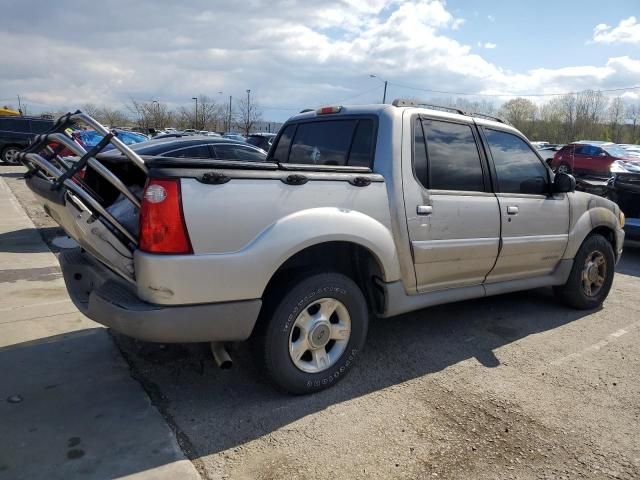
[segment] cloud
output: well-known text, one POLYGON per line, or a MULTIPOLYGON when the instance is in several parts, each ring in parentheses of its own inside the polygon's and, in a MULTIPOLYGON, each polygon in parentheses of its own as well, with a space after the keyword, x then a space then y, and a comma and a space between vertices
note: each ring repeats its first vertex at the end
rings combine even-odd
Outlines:
POLYGON ((491 22, 495 22, 495 16, 490 14, 488 16, 487 14, 487 19, 491 22))
POLYGON ((494 43, 488 42, 482 43, 484 42, 478 42, 478 47, 488 49, 494 49, 498 46, 494 43))
POLYGON ((591 42, 594 43, 603 43, 607 44, 622 43, 640 44, 640 25, 634 16, 630 16, 629 18, 621 20, 616 27, 610 26, 606 24, 598 24, 594 29, 594 33, 591 42))
MULTIPOLYGON (((157 99, 173 106, 189 104, 194 95, 205 94, 220 102, 243 96, 247 88, 266 111, 265 118, 279 121, 303 108, 333 103, 380 101, 382 84, 368 75, 373 73, 389 82, 389 96, 414 96, 420 93, 398 85, 409 85, 428 89, 491 94, 570 91, 585 88, 610 88, 637 84, 640 61, 629 57, 615 57, 600 65, 568 66, 564 68, 512 72, 472 51, 472 46, 453 39, 455 29, 465 29, 464 20, 453 14, 442 0, 282 0, 234 2, 219 0, 195 0, 185 3, 156 0, 105 0, 98 5, 94 2, 20 0, 3 5, 3 16, 11 19, 0 32, 0 103, 19 94, 35 109, 76 108, 87 102, 121 107, 132 98, 139 100, 157 99)), ((495 48, 494 43, 481 43, 483 49, 495 48)))

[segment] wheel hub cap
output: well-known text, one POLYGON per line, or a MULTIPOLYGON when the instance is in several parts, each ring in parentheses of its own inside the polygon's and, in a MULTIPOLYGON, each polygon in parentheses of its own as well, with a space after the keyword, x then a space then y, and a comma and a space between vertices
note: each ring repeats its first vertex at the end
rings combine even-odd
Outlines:
POLYGON ((348 311, 344 304, 335 298, 321 298, 310 303, 299 313, 291 329, 289 337, 289 351, 292 362, 299 369, 308 373, 316 373, 324 371, 334 365, 340 358, 346 349, 350 338, 351 330, 351 319, 348 311))
POLYGON ((587 256, 582 273, 582 286, 584 293, 588 296, 592 297, 597 295, 603 287, 607 273, 607 263, 603 254, 599 251, 593 251, 587 256))
POLYGON ((320 348, 326 346, 330 339, 330 326, 329 322, 318 322, 312 329, 308 337, 309 344, 314 348, 320 348))

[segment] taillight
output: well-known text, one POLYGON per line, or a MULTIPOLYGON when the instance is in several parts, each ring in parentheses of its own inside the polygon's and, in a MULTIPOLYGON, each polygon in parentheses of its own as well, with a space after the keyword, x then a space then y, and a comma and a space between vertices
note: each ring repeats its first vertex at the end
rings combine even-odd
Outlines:
POLYGON ((141 251, 151 253, 174 254, 188 254, 193 253, 185 223, 182 209, 180 183, 178 179, 151 179, 145 189, 141 206, 139 236, 139 247, 141 251))

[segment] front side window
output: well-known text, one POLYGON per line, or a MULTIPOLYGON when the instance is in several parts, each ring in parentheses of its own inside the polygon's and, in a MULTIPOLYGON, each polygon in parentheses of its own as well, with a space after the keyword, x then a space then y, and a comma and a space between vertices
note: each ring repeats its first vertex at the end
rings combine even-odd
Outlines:
POLYGON ((375 136, 374 121, 370 119, 346 119, 344 120, 332 120, 305 122, 295 125, 289 125, 283 132, 276 146, 273 156, 274 161, 282 163, 325 166, 339 166, 370 167, 373 157, 375 136))
POLYGON ((180 158, 199 158, 203 159, 207 158, 211 158, 211 154, 207 145, 199 145, 197 146, 189 147, 173 150, 160 155, 165 157, 180 158))
POLYGON ((414 158, 414 166, 418 180, 427 188, 431 189, 461 191, 473 191, 480 192, 484 191, 483 171, 477 145, 470 125, 433 120, 418 120, 415 127, 414 158), (426 169, 423 163, 426 155, 426 169), (423 152, 423 144, 427 146, 423 152))
POLYGON ((509 133, 485 128, 485 133, 495 167, 499 190, 503 193, 544 194, 548 191, 548 171, 537 156, 524 140, 517 136, 509 133))

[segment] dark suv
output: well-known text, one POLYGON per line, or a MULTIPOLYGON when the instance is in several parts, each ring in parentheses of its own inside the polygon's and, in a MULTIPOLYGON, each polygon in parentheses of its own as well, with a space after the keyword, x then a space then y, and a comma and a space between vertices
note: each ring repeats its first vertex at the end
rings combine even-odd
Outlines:
POLYGON ((0 159, 6 163, 17 163, 16 154, 28 145, 34 136, 48 131, 53 125, 53 120, 37 117, 28 117, 24 116, 14 117, 4 117, 0 116, 0 159))

